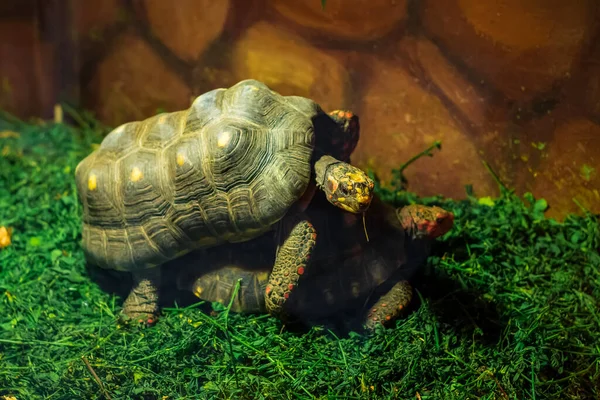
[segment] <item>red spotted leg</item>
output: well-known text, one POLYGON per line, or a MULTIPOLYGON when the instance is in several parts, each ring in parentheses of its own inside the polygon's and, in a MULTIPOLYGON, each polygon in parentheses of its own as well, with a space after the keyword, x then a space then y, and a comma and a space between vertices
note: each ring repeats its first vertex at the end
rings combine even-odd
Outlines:
POLYGON ((274 265, 265 292, 265 302, 267 310, 271 315, 281 319, 286 319, 284 308, 286 302, 297 285, 300 278, 304 273, 312 252, 315 246, 317 234, 313 225, 308 220, 303 219, 296 220, 291 229, 285 229, 290 232, 284 239, 278 251, 274 265))
POLYGON ((412 298, 412 288, 408 281, 400 281, 393 286, 392 289, 382 296, 377 302, 369 311, 364 323, 365 329, 372 331, 379 325, 387 326, 397 318, 410 302, 412 298))

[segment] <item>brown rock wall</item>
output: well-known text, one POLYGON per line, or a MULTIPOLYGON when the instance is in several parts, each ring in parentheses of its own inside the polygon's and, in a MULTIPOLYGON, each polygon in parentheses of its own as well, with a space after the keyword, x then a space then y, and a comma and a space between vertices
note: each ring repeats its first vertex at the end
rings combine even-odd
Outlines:
POLYGON ((101 120, 114 126, 133 119, 138 120, 153 115, 160 109, 171 111, 190 107, 191 91, 178 75, 174 73, 146 42, 132 34, 125 34, 116 42, 115 46, 109 54, 98 66, 86 92, 94 95, 88 97, 86 106, 95 110, 101 120))
POLYGON ((596 38, 595 43, 591 51, 589 56, 584 59, 581 64, 581 73, 576 78, 576 83, 570 89, 570 97, 576 104, 580 105, 585 113, 590 117, 600 121, 600 31, 596 38))
POLYGON ((236 80, 252 78, 263 81, 273 89, 285 95, 297 95, 309 97, 321 104, 327 110, 338 108, 346 105, 346 95, 349 88, 349 76, 344 66, 333 56, 312 46, 298 35, 281 27, 263 21, 251 26, 241 38, 234 44, 231 59, 231 69, 236 80))
POLYGON ((418 71, 418 75, 422 77, 426 84, 438 90, 438 95, 447 99, 456 109, 470 128, 478 129, 486 125, 489 103, 493 98, 471 82, 444 56, 436 45, 424 37, 406 37, 399 43, 400 57, 410 62, 413 69, 418 71))
POLYGON ((137 2, 137 11, 147 20, 151 30, 156 36, 180 58, 187 61, 196 61, 213 41, 222 33, 230 5, 230 0, 177 0, 176 4, 168 1, 160 0, 143 0, 137 2))
POLYGON ((514 165, 511 159, 511 147, 506 145, 509 140, 507 134, 507 121, 508 115, 501 98, 484 86, 472 81, 441 52, 438 46, 423 36, 402 38, 397 48, 399 52, 395 60, 398 63, 405 63, 404 69, 412 71, 417 82, 440 100, 452 116, 458 128, 465 136, 465 140, 472 142, 476 146, 481 157, 491 164, 495 171, 507 185, 514 184, 514 165))
POLYGON ((448 110, 436 96, 426 90, 405 70, 392 63, 379 60, 373 57, 367 60, 372 69, 372 75, 366 84, 367 88, 363 94, 363 100, 358 109, 361 120, 361 140, 353 157, 353 162, 365 167, 372 166, 381 178, 389 181, 391 169, 397 168, 404 162, 429 146, 436 140, 442 140, 442 151, 436 151, 433 158, 426 157, 417 161, 406 170, 406 176, 410 185, 409 189, 414 190, 423 195, 441 194, 454 197, 463 197, 465 185, 472 184, 479 195, 488 195, 495 192, 495 186, 489 175, 483 167, 477 149, 467 134, 462 131, 448 110))
POLYGON ((0 108, 20 116, 26 116, 39 114, 40 105, 39 96, 38 72, 35 50, 37 45, 34 21, 23 18, 12 20, 0 20, 0 68, 0 108))
POLYGON ((595 213, 600 213, 600 125, 582 117, 575 117, 557 124, 552 141, 548 143, 548 150, 529 184, 534 195, 545 197, 552 208, 548 211, 548 216, 560 218, 569 212, 576 213, 582 213, 579 205, 595 213))
POLYGON ((104 30, 125 18, 124 8, 122 2, 118 0, 103 0, 101 1, 79 1, 73 2, 74 27, 81 40, 95 42, 103 40, 103 32, 104 30))
POLYGON ((361 0, 328 0, 324 10, 319 0, 272 0, 267 3, 274 10, 276 15, 281 16, 281 25, 292 22, 308 36, 341 40, 368 41, 380 38, 397 28, 407 18, 407 0, 381 0, 377 1, 361 0))
POLYGON ((596 28, 595 15, 597 4, 594 0, 583 0, 572 2, 556 0, 534 0, 525 2, 518 0, 479 1, 475 0, 450 0, 444 1, 424 0, 420 12, 423 25, 428 34, 443 45, 454 58, 469 67, 484 82, 492 85, 513 100, 528 101, 539 93, 552 90, 555 85, 569 79, 576 68, 578 58, 585 49, 596 28))

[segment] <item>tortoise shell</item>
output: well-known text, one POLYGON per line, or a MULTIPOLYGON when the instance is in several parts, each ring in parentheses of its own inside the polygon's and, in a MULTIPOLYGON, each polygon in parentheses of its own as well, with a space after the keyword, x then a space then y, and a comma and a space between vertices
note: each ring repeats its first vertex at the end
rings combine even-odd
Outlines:
POLYGON ((303 195, 311 180, 312 166, 317 151, 328 151, 327 144, 333 143, 329 128, 335 129, 335 123, 310 99, 294 96, 282 96, 256 80, 244 80, 227 89, 216 89, 199 96, 187 110, 160 114, 142 121, 126 123, 110 132, 104 139, 98 149, 81 161, 76 170, 76 180, 79 199, 83 207, 82 245, 88 261, 103 268, 130 271, 156 266, 196 248, 205 248, 227 242, 240 242, 259 236, 284 217, 292 205, 303 195))

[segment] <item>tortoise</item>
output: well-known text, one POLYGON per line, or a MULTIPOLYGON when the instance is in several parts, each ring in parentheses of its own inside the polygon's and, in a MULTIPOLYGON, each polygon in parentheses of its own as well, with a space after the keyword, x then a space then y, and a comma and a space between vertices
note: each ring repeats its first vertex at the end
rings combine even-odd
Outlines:
POLYGON ((98 148, 79 163, 75 172, 78 197, 83 209, 82 247, 88 262, 105 269, 131 272, 134 284, 123 304, 120 320, 127 322, 133 319, 150 324, 155 322, 158 312, 158 290, 161 279, 160 265, 194 250, 253 239, 275 228, 283 235, 289 235, 288 241, 278 250, 276 265, 283 267, 296 261, 291 247, 316 233, 310 220, 303 213, 319 187, 331 204, 349 213, 363 213, 370 205, 374 183, 365 172, 347 162, 359 139, 359 119, 351 111, 337 110, 327 113, 313 100, 298 96, 283 96, 257 80, 247 79, 227 88, 215 89, 200 95, 187 110, 159 114, 141 121, 128 122, 109 132, 98 148))
POLYGON ((375 197, 366 215, 366 226, 373 234, 368 242, 363 233, 363 226, 357 216, 313 202, 306 212, 311 215, 323 240, 315 244, 312 255, 299 270, 291 266, 274 265, 272 242, 262 237, 243 243, 237 243, 211 249, 202 255, 210 261, 211 271, 200 271, 195 265, 196 256, 192 253, 180 261, 177 271, 176 284, 180 290, 191 291, 202 300, 227 304, 233 296, 237 280, 241 279, 239 291, 232 301, 231 311, 245 313, 270 313, 270 304, 279 300, 271 295, 278 286, 284 294, 282 311, 275 315, 285 321, 316 322, 323 319, 329 322, 336 316, 349 312, 355 316, 357 310, 369 312, 358 312, 360 323, 366 330, 374 330, 378 323, 387 326, 397 318, 412 298, 412 285, 407 281, 428 256, 434 240, 449 231, 453 227, 454 215, 440 207, 414 204, 399 208, 395 208, 375 197))

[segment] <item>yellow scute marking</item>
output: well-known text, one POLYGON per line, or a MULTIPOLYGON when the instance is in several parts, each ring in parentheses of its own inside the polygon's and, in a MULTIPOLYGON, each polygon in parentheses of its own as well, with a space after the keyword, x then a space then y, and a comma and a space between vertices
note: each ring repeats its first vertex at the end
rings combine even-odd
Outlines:
POLYGON ((176 157, 176 161, 178 166, 182 166, 185 162, 185 158, 183 154, 179 153, 178 153, 176 157))
POLYGON ((231 138, 231 132, 227 131, 223 131, 218 134, 217 139, 217 146, 220 148, 224 147, 230 142, 231 138))
POLYGON ((97 178, 95 174, 91 174, 88 179, 88 188, 90 191, 94 191, 97 187, 97 178))
POLYGON ((267 272, 261 272, 257 274, 257 280, 260 282, 264 282, 268 280, 269 278, 269 273, 267 272))
POLYGON ((140 181, 143 177, 143 173, 142 172, 138 167, 134 167, 132 170, 131 174, 130 179, 132 182, 136 182, 140 181))

